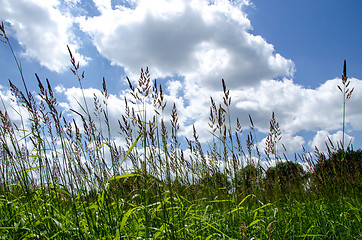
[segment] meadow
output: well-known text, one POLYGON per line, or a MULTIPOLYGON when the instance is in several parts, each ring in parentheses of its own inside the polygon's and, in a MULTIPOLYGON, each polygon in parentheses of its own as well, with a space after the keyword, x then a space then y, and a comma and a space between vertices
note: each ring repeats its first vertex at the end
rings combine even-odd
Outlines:
MULTIPOLYGON (((102 83, 102 97, 95 96, 91 104, 83 98, 78 101, 81 111, 71 110, 76 117, 72 120, 63 116, 49 81, 37 77, 39 89, 38 93, 28 91, 21 67, 2 25, 0 31, 4 47, 8 45, 19 71, 24 86, 16 86, 9 80, 10 89, 17 107, 11 110, 18 112, 21 124, 16 124, 9 114, 2 99, 0 135, 0 239, 243 239, 362 239, 361 206, 361 193, 362 151, 354 149, 343 141, 336 145, 327 141, 328 153, 323 153, 316 149, 314 153, 303 151, 290 160, 286 155, 279 156, 278 143, 281 137, 281 130, 274 113, 270 121, 270 131, 265 149, 258 149, 252 117, 248 129, 242 129, 239 120, 231 124, 229 107, 232 103, 225 81, 220 82, 224 94, 222 102, 218 103, 211 97, 209 124, 211 141, 207 144, 201 144, 195 127, 192 136, 180 140, 177 107, 173 105, 170 116, 166 116, 165 110, 167 103, 164 99, 162 86, 151 80, 149 70, 142 70, 136 87, 129 80, 130 99, 125 99, 125 114, 119 117, 117 130, 110 125, 107 101, 109 97, 105 79, 102 83), (123 138, 121 142, 116 140, 115 136, 123 138)), ((353 91, 346 76, 344 67, 341 83, 336 90, 342 91, 344 109, 353 91)), ((70 59, 75 80, 83 92, 82 82, 85 77, 71 51, 69 50, 70 59)))

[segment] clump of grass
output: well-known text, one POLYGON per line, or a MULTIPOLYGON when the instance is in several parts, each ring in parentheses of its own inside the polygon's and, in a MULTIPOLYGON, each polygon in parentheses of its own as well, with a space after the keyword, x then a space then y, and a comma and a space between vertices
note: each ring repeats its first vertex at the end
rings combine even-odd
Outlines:
MULTIPOLYGON (((329 155, 304 153, 298 159, 309 164, 312 170, 306 173, 298 162, 279 157, 277 144, 281 137, 281 130, 273 112, 270 123, 270 132, 264 154, 259 151, 253 121, 250 115, 250 129, 243 129, 238 119, 234 130, 230 112, 231 98, 225 83, 222 79, 223 101, 219 104, 211 97, 209 124, 213 140, 205 147, 200 141, 195 126, 191 136, 185 140, 189 149, 187 156, 180 146, 178 114, 176 104, 171 105, 171 117, 165 117, 166 102, 163 93, 162 86, 151 80, 148 68, 142 71, 135 87, 128 78, 130 98, 124 98, 125 112, 118 120, 118 129, 112 129, 108 109, 108 93, 105 79, 102 80, 102 96, 94 95, 93 103, 87 102, 82 84, 86 77, 72 53, 68 48, 73 72, 82 93, 82 99, 78 100, 79 110, 70 109, 75 115, 74 119, 65 118, 59 110, 58 103, 48 80, 43 81, 36 75, 39 88, 38 98, 26 89, 26 82, 22 77, 25 92, 10 82, 10 88, 19 107, 27 112, 21 120, 21 126, 15 125, 4 105, 0 113, 0 172, 2 177, 0 181, 0 239, 7 239, 238 239, 292 239, 296 238, 333 239, 351 239, 361 236, 360 199, 361 179, 360 156, 358 151, 348 150, 343 164, 339 165, 340 155, 331 151, 329 155), (261 162, 276 160, 276 166, 263 168, 261 162), (124 138, 124 145, 118 145, 115 136, 124 138), (337 190, 349 183, 343 191, 337 190), (334 181, 333 186, 326 180, 334 181)), ((23 71, 1 24, 1 35, 12 51, 21 76, 23 71)))

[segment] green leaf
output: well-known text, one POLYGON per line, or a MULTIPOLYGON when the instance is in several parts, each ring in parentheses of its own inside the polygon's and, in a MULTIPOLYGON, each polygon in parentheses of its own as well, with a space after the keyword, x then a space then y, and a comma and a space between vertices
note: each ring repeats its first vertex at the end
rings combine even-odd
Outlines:
POLYGON ((17 227, 0 227, 0 230, 15 229, 17 227))
POLYGON ((162 232, 164 231, 165 227, 165 222, 155 234, 154 233, 153 239, 157 239, 162 232))
POLYGON ((239 207, 243 202, 247 201, 245 200, 251 196, 253 195, 251 194, 247 195, 238 205, 239 207))
POLYGON ((206 238, 204 239, 207 240, 212 239, 213 236, 214 238, 214 236, 219 234, 215 233, 210 235, 206 238))
POLYGON ((244 209, 244 208, 242 205, 240 208, 240 205, 246 201, 246 199, 250 197, 251 196, 253 195, 250 194, 248 195, 238 204, 238 208, 232 210, 224 214, 227 215, 233 213, 240 210, 244 209))
POLYGON ((305 235, 300 235, 295 237, 304 237, 302 238, 309 237, 327 237, 325 235, 317 234, 303 234, 305 235))
POLYGON ((195 215, 193 215, 190 217, 196 220, 200 220, 201 221, 210 228, 211 228, 216 231, 223 235, 224 236, 230 239, 231 239, 226 233, 222 232, 219 228, 212 225, 213 224, 208 222, 203 218, 202 217, 195 215))
POLYGON ((262 220, 260 219, 256 219, 258 220, 255 220, 251 223, 249 225, 247 228, 247 229, 256 224, 260 221, 262 220))
POLYGON ((270 203, 266 204, 252 211, 252 213, 256 212, 264 208, 272 205, 273 204, 270 203))
POLYGON ((137 176, 136 177, 140 176, 140 174, 136 174, 137 173, 133 174, 126 174, 120 175, 113 177, 110 178, 105 181, 110 181, 120 179, 131 177, 137 176))
POLYGON ((27 169, 22 170, 15 173, 23 173, 24 172, 26 174, 31 171, 34 170, 39 169, 37 168, 45 167, 45 165, 41 166, 39 166, 27 169))
POLYGON ((125 156, 121 162, 121 164, 123 163, 128 156, 129 154, 133 149, 136 145, 138 141, 142 135, 142 132, 143 134, 144 130, 142 130, 137 137, 127 152, 125 156))
POLYGON ((131 209, 129 209, 123 217, 121 223, 119 232, 120 230, 120 233, 123 229, 129 217, 133 212, 134 210, 142 208, 138 206, 136 207, 135 207, 131 209))

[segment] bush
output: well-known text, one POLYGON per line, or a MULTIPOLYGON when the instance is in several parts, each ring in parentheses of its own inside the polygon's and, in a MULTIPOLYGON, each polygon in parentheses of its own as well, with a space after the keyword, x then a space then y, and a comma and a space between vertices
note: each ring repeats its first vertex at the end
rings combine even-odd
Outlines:
POLYGON ((312 179, 315 184, 314 185, 319 188, 327 186, 330 187, 335 187, 343 185, 345 186, 354 185, 360 185, 361 180, 362 166, 362 150, 355 151, 349 147, 345 152, 342 148, 337 151, 329 154, 328 159, 323 153, 319 156, 315 165, 312 179))
POLYGON ((266 190, 270 193, 277 189, 274 188, 278 189, 283 193, 293 192, 301 190, 303 186, 304 181, 306 174, 301 165, 295 162, 289 161, 283 162, 278 162, 275 167, 269 167, 265 173, 265 186, 266 190))
POLYGON ((241 170, 236 173, 236 182, 238 190, 239 193, 243 192, 245 196, 246 195, 250 194, 255 193, 256 187, 259 186, 260 181, 262 178, 263 172, 260 166, 256 166, 255 164, 248 164, 241 169, 241 170))

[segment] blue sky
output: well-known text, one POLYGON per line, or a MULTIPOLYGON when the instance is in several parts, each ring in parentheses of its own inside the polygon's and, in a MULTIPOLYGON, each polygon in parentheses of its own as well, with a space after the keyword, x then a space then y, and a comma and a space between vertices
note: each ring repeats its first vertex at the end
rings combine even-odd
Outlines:
POLYGON ((273 44, 277 52, 287 58, 292 59, 296 66, 297 70, 294 75, 294 82, 307 86, 316 87, 320 84, 341 74, 341 62, 346 58, 348 62, 348 69, 352 76, 361 79, 362 75, 360 70, 362 65, 361 60, 362 50, 359 46, 362 41, 362 31, 359 23, 362 22, 362 16, 360 12, 362 8, 362 2, 357 0, 345 1, 340 0, 322 1, 315 1, 311 0, 299 1, 275 0, 268 1, 262 0, 254 0, 255 10, 250 11, 249 17, 254 28, 253 34, 262 35, 268 42, 273 44))
MULTIPOLYGON (((34 73, 44 80, 48 78, 55 89, 61 108, 72 118, 69 108, 77 109, 76 98, 81 96, 78 83, 69 70, 70 64, 66 46, 70 46, 85 73, 86 78, 83 83, 87 99, 92 100, 93 92, 100 94, 102 76, 106 79, 110 94, 111 120, 116 129, 117 119, 124 111, 122 100, 128 94, 126 76, 136 83, 141 68, 149 67, 152 77, 160 80, 164 86, 168 106, 177 105, 181 126, 180 137, 192 137, 192 123, 196 126, 201 140, 206 143, 210 137, 207 126, 211 95, 218 102, 222 101, 221 78, 225 79, 232 96, 231 114, 233 122, 239 116, 244 128, 249 128, 248 113, 252 115, 256 127, 261 136, 259 144, 263 146, 264 138, 268 132, 271 113, 275 112, 282 131, 282 141, 290 152, 301 151, 302 145, 311 150, 316 146, 322 150, 328 136, 335 142, 341 141, 342 95, 337 89, 342 72, 343 60, 347 58, 347 73, 355 90, 347 106, 347 139, 352 140, 355 148, 361 148, 362 112, 360 105, 362 98, 362 55, 361 0, 303 1, 278 0, 230 1, 131 0, 115 1, 89 0, 85 1, 75 0, 0 0, 0 21, 4 22, 8 35, 16 53, 21 61, 25 77, 31 90, 37 91, 34 73)), ((11 105, 7 79, 10 79, 20 87, 19 74, 7 45, 0 44, 0 93, 6 104, 11 105)))

